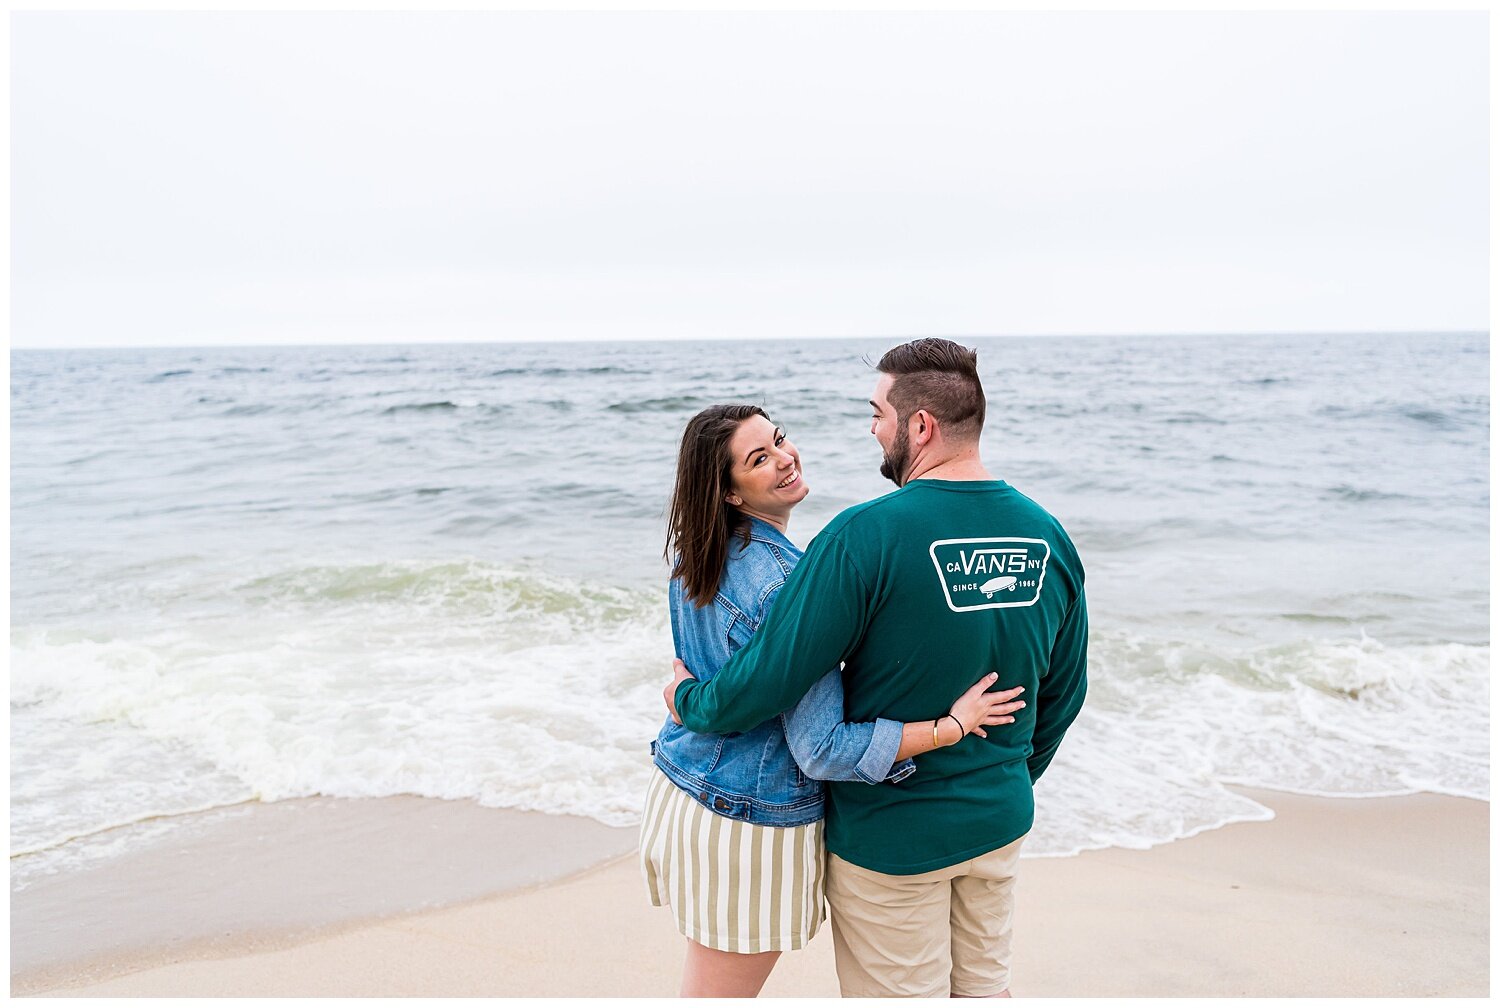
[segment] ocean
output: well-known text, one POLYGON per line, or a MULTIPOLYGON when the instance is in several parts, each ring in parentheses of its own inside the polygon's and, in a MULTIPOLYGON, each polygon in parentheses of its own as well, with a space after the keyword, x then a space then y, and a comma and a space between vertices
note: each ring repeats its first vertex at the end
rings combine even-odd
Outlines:
MULTIPOLYGON (((811 491, 788 531, 803 544, 842 508, 888 491, 868 423, 873 361, 895 340, 12 351, 11 888, 157 840, 184 814, 303 796, 420 795, 632 823, 639 818, 672 650, 666 615, 664 516, 682 424, 700 407, 725 400, 761 403, 799 445, 811 491)), ((1064 856, 1099 847, 1143 848, 1270 812, 1225 785, 1352 797, 1428 792, 1489 797, 1488 334, 1374 335, 975 339, 990 405, 982 452, 990 470, 1048 508, 1068 527, 1088 571, 1091 623, 1090 699, 1042 782, 1028 856, 1064 856)))

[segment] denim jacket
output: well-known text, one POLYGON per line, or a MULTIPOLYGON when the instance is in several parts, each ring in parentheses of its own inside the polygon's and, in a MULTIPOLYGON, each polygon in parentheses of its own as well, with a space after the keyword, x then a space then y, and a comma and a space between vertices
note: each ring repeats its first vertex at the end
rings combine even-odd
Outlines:
MULTIPOLYGON (((823 676, 791 711, 784 712, 746 732, 703 734, 691 732, 668 717, 652 747, 655 764, 673 783, 714 813, 760 825, 787 827, 818 821, 824 814, 824 780, 899 781, 916 769, 910 758, 893 767, 901 741, 902 723, 886 719, 862 723, 845 723, 841 672, 836 667, 823 676)), ((700 608, 685 597, 680 581, 673 579, 669 588, 671 624, 676 652, 697 679, 710 680, 759 627, 802 552, 771 524, 751 518, 748 544, 735 535, 713 602, 700 608)))

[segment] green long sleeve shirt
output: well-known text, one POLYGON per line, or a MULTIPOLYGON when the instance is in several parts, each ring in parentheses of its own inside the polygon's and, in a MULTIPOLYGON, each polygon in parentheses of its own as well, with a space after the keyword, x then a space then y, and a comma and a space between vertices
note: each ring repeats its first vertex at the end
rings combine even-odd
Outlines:
POLYGON ((947 713, 955 699, 987 672, 998 671, 997 690, 1023 684, 1026 703, 1013 724, 988 727, 988 738, 969 735, 956 744, 918 757, 918 772, 899 783, 830 782, 826 830, 827 848, 853 864, 889 874, 915 874, 947 867, 1010 843, 1032 828, 1032 785, 1045 769, 1082 704, 1086 690, 1087 626, 1083 567, 1065 530, 1049 513, 1002 481, 916 480, 891 494, 843 511, 814 539, 757 634, 709 682, 684 681, 674 698, 683 725, 697 732, 742 732, 793 706, 827 669, 843 662, 846 720, 933 720, 947 713))

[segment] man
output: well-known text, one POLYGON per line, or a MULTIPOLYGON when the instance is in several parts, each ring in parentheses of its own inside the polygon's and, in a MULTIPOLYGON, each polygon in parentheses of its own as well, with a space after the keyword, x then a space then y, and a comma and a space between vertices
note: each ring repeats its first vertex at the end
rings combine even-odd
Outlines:
POLYGON ((828 891, 840 987, 845 996, 1008 996, 1013 882, 1021 841, 1033 822, 1032 785, 1047 766, 1085 698, 1087 630, 1083 569, 1067 533, 1045 510, 984 470, 978 453, 986 404, 973 351, 943 339, 922 339, 892 349, 878 363, 872 430, 884 454, 881 470, 899 490, 841 513, 814 539, 760 631, 708 683, 690 679, 682 666, 666 697, 680 723, 697 732, 745 731, 795 704, 826 670, 842 661, 848 720, 941 718, 953 699, 987 671, 999 672, 1001 685, 1023 685, 1030 701, 1014 721, 919 757, 917 773, 895 784, 830 783, 826 826, 828 891))

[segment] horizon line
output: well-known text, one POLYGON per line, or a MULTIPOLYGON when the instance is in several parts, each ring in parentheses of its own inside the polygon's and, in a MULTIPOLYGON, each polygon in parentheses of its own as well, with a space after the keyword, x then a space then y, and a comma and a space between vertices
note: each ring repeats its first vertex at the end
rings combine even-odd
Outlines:
POLYGON ((942 338, 960 342, 967 340, 1024 339, 1234 338, 1290 336, 1330 337, 1351 336, 1432 336, 1489 335, 1489 328, 1476 329, 1325 329, 1093 332, 989 333, 930 333, 835 335, 808 336, 800 335, 670 337, 621 337, 604 339, 584 337, 556 337, 547 339, 391 340, 310 343, 306 342, 242 342, 207 344, 107 344, 37 345, 11 344, 10 351, 133 350, 220 350, 224 349, 378 347, 585 344, 613 343, 778 342, 797 340, 828 342, 859 340, 896 340, 902 342, 925 338, 942 338))

